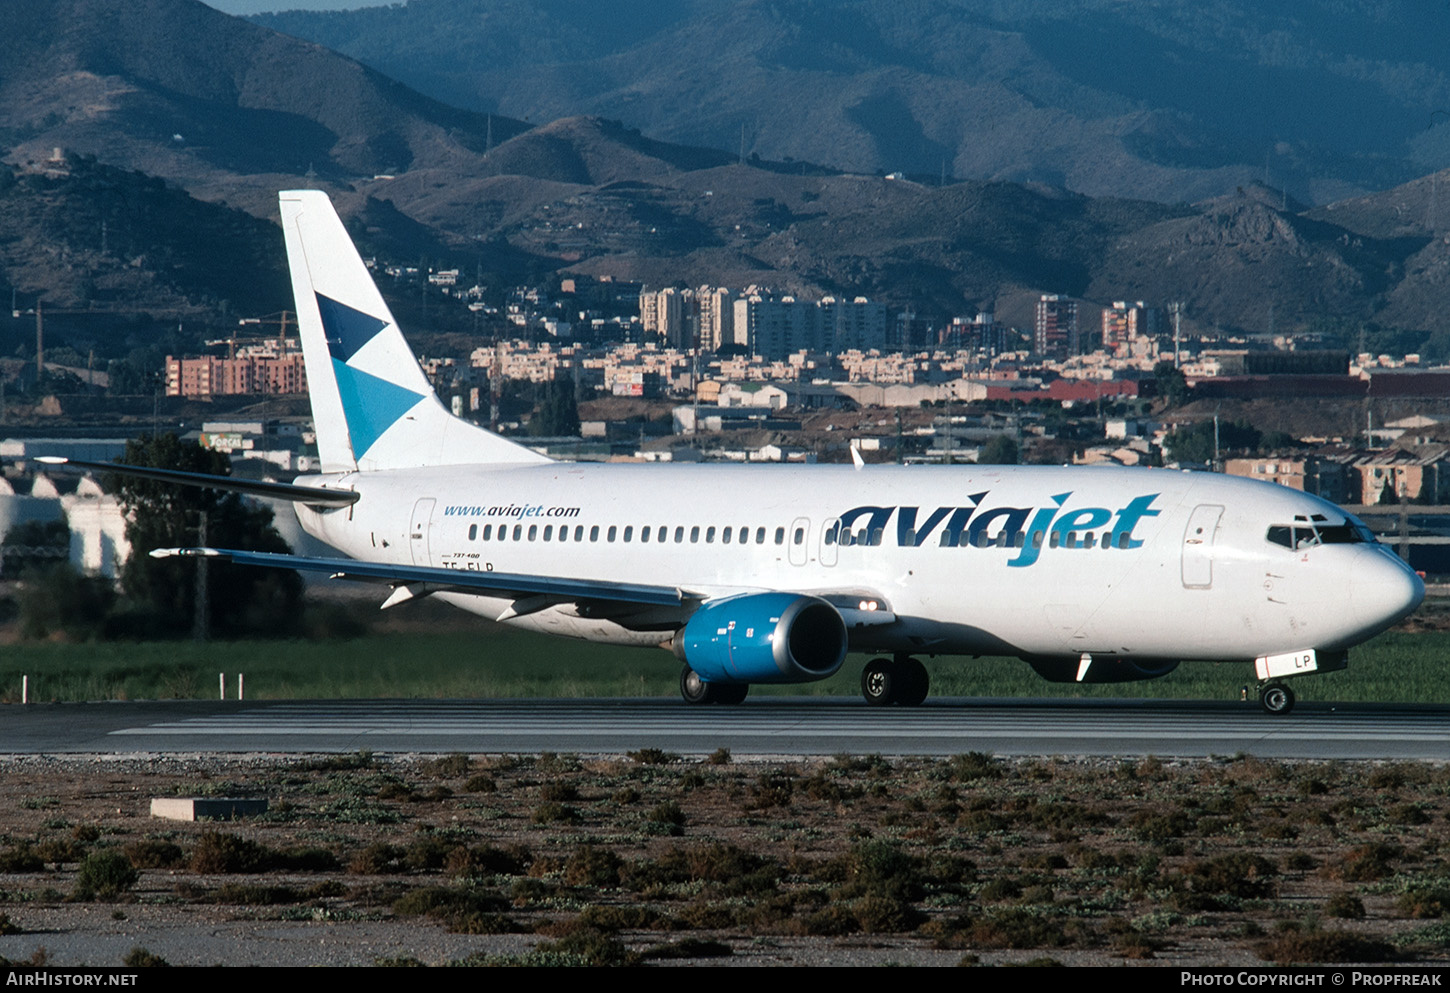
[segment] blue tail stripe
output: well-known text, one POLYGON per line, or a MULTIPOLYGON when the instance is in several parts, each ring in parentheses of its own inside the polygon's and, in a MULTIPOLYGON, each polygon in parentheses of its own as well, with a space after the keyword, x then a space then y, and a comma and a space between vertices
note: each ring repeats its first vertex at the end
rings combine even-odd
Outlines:
POLYGON ((330 354, 334 359, 346 362, 386 327, 388 323, 317 292, 316 298, 330 354))
POLYGON ((387 429, 422 399, 423 395, 351 367, 334 357, 332 366, 349 432, 354 457, 361 457, 387 429))

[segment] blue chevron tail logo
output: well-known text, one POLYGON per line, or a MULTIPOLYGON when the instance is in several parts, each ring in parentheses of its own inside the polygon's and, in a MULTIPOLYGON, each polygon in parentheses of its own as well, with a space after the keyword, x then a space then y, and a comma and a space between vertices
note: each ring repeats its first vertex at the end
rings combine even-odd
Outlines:
POLYGON ((347 362, 382 330, 389 326, 387 322, 318 293, 316 299, 329 351, 334 359, 347 362))
POLYGON ((361 457, 386 430, 422 399, 423 395, 351 367, 334 357, 332 366, 351 440, 354 457, 361 457))

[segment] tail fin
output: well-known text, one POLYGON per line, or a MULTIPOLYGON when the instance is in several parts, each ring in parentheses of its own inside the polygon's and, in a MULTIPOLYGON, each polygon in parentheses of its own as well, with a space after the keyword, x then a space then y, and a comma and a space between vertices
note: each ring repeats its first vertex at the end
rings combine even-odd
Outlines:
POLYGON ((278 195, 322 469, 329 472, 462 464, 547 462, 547 458, 454 416, 443 407, 418 364, 326 194, 318 191, 285 191, 278 195))

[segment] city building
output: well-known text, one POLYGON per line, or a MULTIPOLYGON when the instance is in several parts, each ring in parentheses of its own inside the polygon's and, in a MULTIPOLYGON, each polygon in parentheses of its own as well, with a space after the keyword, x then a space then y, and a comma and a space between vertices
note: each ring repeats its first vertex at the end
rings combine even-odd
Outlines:
POLYGON ((1079 353, 1080 347, 1076 302, 1065 296, 1054 294, 1043 294, 1037 303, 1034 332, 1034 352, 1037 356, 1061 360, 1079 353))
POLYGON ((166 395, 196 398, 218 395, 263 394, 299 394, 308 391, 302 352, 296 339, 269 339, 263 343, 242 348, 232 357, 200 356, 183 357, 166 356, 166 395))

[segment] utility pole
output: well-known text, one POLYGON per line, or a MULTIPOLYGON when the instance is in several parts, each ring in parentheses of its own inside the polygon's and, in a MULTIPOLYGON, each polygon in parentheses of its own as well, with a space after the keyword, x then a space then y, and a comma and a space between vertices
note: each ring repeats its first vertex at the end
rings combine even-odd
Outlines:
POLYGON ((490 429, 496 433, 499 429, 504 353, 504 346, 501 339, 495 342, 494 353, 494 360, 489 382, 490 392, 490 429))
MULTIPOLYGON (((209 640, 209 599, 208 574, 209 558, 205 555, 198 555, 193 559, 196 563, 195 584, 195 610, 193 628, 193 640, 197 642, 205 642, 209 640)), ((203 508, 199 513, 198 533, 199 547, 205 548, 208 540, 208 512, 203 508)))
POLYGON ((35 311, 36 317, 36 358, 37 386, 43 377, 44 332, 43 325, 43 311, 42 302, 37 298, 35 311))
POLYGON ((1169 303, 1169 310, 1173 320, 1174 352, 1173 364, 1175 369, 1180 368, 1181 328, 1181 315, 1183 304, 1180 300, 1169 303))

